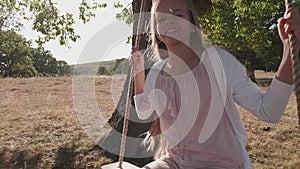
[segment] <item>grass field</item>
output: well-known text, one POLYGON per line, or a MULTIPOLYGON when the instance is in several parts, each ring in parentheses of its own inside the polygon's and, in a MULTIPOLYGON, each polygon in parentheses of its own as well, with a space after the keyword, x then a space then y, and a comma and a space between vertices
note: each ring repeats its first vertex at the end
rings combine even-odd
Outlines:
MULTIPOLYGON (((10 78, 0 79, 1 90, 0 101, 0 168, 14 168, 18 169, 45 168, 100 168, 101 164, 109 162, 103 153, 87 135, 80 125, 73 107, 72 92, 72 77, 52 77, 48 78, 10 78)), ((257 118, 246 112, 240 108, 246 127, 249 137, 249 141, 247 146, 254 168, 287 168, 296 169, 300 168, 300 131, 297 125, 297 118, 295 97, 293 93, 290 99, 288 106, 279 124, 269 124, 257 121, 257 118)), ((104 116, 108 118, 113 111, 115 106, 112 99, 112 95, 119 95, 111 91, 112 83, 116 83, 109 77, 97 77, 95 84, 96 96, 99 107, 104 116)), ((274 74, 266 74, 262 72, 257 72, 257 78, 271 78, 274 74)), ((122 90, 122 85, 117 83, 118 90, 122 90)), ((264 86, 262 89, 267 90, 264 86)))

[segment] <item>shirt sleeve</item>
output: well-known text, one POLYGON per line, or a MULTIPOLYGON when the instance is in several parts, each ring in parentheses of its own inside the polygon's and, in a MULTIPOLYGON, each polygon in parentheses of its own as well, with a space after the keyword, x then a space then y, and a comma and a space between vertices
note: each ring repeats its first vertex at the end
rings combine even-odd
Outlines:
POLYGON ((135 107, 138 117, 142 120, 145 120, 149 118, 152 114, 154 110, 149 100, 149 97, 144 93, 140 93, 142 94, 139 94, 135 96, 134 95, 135 107))
POLYGON ((272 81, 266 93, 263 93, 259 87, 254 83, 250 79, 250 78, 245 75, 245 68, 236 60, 233 67, 237 69, 231 72, 233 76, 234 80, 232 80, 233 84, 233 95, 235 102, 258 117, 261 120, 267 122, 274 123, 278 123, 285 109, 290 97, 291 93, 293 90, 294 86, 282 82, 275 78, 272 81))
POLYGON ((151 74, 149 73, 145 82, 144 88, 144 92, 139 94, 135 96, 134 95, 135 108, 139 119, 144 120, 148 119, 151 116, 154 111, 154 109, 150 101, 149 96, 149 95, 151 91, 151 83, 153 83, 151 78, 151 74))

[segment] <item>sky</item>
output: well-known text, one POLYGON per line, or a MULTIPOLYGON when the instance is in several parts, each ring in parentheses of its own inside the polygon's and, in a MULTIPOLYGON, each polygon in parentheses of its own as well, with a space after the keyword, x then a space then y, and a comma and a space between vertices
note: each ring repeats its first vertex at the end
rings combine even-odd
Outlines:
MULTIPOLYGON (((82 0, 53 0, 53 2, 57 2, 58 7, 61 13, 70 12, 74 14, 76 22, 75 27, 75 32, 82 37, 75 42, 76 43, 70 42, 69 46, 72 48, 59 45, 58 40, 48 42, 43 46, 46 50, 50 50, 54 57, 58 60, 65 60, 69 64, 75 64, 95 62, 96 61, 113 60, 117 58, 123 58, 129 56, 131 47, 130 44, 126 44, 127 38, 131 33, 131 28, 127 25, 122 22, 118 21, 115 17, 116 13, 121 10, 113 8, 112 0, 103 0, 99 2, 105 2, 109 5, 105 8, 96 10, 96 17, 92 19, 88 24, 84 24, 77 19, 78 13, 78 7, 81 1, 82 0)), ((33 40, 37 39, 37 33, 31 29, 33 25, 29 22, 24 22, 24 28, 21 33, 24 36, 29 40, 33 40)), ((130 0, 120 0, 121 3, 126 5, 130 4, 130 0)))

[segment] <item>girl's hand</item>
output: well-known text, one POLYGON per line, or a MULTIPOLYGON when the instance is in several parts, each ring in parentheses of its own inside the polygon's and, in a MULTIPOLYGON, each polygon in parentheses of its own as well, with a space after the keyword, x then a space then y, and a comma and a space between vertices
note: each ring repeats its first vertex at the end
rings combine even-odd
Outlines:
POLYGON ((288 84, 292 84, 294 83, 293 76, 292 62, 291 47, 289 39, 289 33, 293 32, 297 41, 296 47, 299 51, 300 47, 300 16, 299 11, 297 7, 288 8, 288 6, 287 5, 286 10, 286 11, 283 17, 278 20, 278 29, 279 35, 283 43, 283 57, 277 72, 277 79, 283 82, 288 84))
POLYGON ((294 32, 295 36, 297 40, 297 45, 298 51, 300 48, 300 15, 299 11, 297 7, 293 7, 291 8, 287 8, 284 16, 278 20, 278 31, 283 44, 289 46, 288 34, 292 32, 294 32))
POLYGON ((130 66, 132 66, 134 70, 134 74, 136 75, 138 73, 142 71, 144 71, 144 58, 143 54, 139 51, 137 51, 134 49, 133 48, 129 62, 130 66))

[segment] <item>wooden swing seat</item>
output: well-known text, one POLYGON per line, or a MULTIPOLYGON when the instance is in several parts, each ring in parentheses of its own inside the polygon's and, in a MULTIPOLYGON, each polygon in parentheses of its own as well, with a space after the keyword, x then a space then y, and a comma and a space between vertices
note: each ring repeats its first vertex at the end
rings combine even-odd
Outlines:
MULTIPOLYGON (((124 161, 122 164, 122 169, 141 169, 141 168, 129 163, 124 161)), ((103 169, 119 169, 117 168, 121 169, 119 167, 119 162, 115 162, 115 163, 105 165, 100 168, 103 169)))

